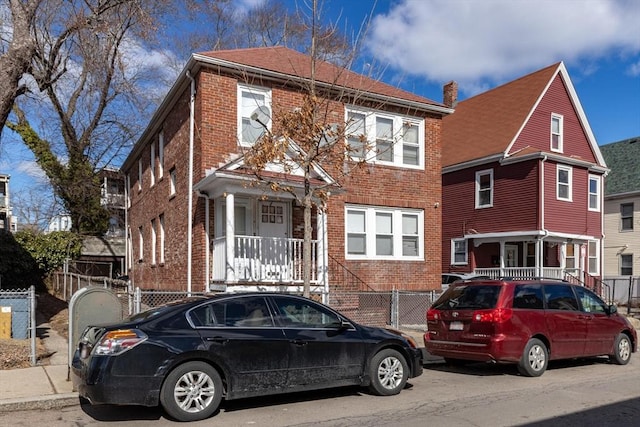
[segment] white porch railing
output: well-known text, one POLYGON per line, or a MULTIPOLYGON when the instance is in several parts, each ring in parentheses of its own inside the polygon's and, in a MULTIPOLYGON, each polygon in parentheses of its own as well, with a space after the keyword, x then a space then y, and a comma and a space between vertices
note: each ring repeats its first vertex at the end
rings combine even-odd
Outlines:
MULTIPOLYGON (((492 278, 508 277, 521 278, 532 278, 539 277, 538 269, 534 267, 507 267, 503 268, 477 268, 474 270, 474 274, 488 276, 492 278)), ((579 274, 579 269, 570 269, 555 267, 543 267, 542 272, 542 277, 548 278, 565 279, 567 274, 575 276, 579 274)))
MULTIPOLYGON (((242 282, 277 283, 303 283, 303 239, 249 236, 235 236, 235 257, 227 264, 226 253, 227 237, 216 238, 213 242, 212 281, 226 283, 231 281, 227 274, 227 266, 231 267, 235 274, 235 281, 242 282)), ((312 241, 311 254, 311 283, 317 283, 319 267, 318 262, 318 241, 312 241)))

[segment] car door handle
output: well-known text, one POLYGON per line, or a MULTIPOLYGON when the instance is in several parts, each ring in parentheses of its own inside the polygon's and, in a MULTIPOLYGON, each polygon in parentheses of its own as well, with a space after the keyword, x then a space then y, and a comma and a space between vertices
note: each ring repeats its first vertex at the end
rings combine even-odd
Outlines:
POLYGON ((295 340, 290 340, 291 343, 297 346, 303 346, 307 344, 308 342, 306 340, 294 339, 295 340))

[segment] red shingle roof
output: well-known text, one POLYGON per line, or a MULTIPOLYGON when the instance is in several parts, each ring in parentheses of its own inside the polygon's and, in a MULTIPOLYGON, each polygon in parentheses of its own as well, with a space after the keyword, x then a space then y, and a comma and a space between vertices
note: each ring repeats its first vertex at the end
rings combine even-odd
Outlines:
POLYGON ((456 106, 453 114, 444 117, 442 138, 443 142, 442 157, 442 166, 444 167, 494 155, 504 153, 517 134, 546 88, 558 72, 561 62, 550 66, 488 91, 463 101, 456 106))
MULTIPOLYGON (((310 79, 311 75, 311 57, 286 47, 277 46, 273 47, 254 48, 201 52, 200 55, 215 59, 227 61, 241 65, 258 68, 282 74, 296 78, 310 79)), ((436 106, 444 108, 442 104, 381 82, 372 78, 353 72, 325 61, 316 61, 316 81, 331 84, 347 88, 404 100, 436 106)))

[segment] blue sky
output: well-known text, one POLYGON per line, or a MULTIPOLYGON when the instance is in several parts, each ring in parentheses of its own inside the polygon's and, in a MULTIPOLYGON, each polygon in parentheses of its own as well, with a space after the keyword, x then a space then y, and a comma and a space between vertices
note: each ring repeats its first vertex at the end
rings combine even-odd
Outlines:
MULTIPOLYGON (((331 0, 324 0, 323 18, 338 22, 339 27, 357 35, 367 15, 373 16, 366 33, 361 33, 362 58, 354 66, 354 71, 367 74, 370 69, 385 70, 381 77, 387 83, 398 86, 436 101, 442 101, 442 85, 454 79, 459 83, 459 101, 560 61, 565 63, 596 140, 601 145, 640 135, 640 1, 633 0, 331 0)), ((35 184, 39 175, 29 152, 18 149, 8 150, 5 144, 0 155, 0 172, 10 174, 12 191, 35 184)), ((305 9, 310 0, 284 0, 288 7, 305 9)), ((237 0, 247 5, 259 3, 265 0, 237 0)), ((148 58, 157 58, 156 52, 149 52, 148 58)))

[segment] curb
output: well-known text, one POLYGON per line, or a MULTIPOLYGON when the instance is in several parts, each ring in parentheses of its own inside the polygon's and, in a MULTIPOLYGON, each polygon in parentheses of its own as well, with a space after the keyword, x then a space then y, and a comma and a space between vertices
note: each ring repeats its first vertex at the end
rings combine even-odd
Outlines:
POLYGON ((57 409, 72 406, 80 405, 80 399, 78 393, 67 393, 65 394, 59 394, 51 396, 43 396, 27 399, 5 399, 0 401, 0 412, 21 411, 39 409, 57 409))

